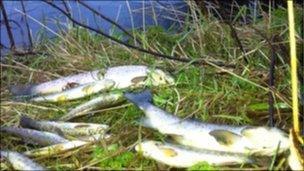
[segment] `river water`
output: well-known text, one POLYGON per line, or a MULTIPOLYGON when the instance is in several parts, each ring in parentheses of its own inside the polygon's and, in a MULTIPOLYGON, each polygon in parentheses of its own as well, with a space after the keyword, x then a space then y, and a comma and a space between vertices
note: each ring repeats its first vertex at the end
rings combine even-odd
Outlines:
MULTIPOLYGON (((144 1, 117 1, 83 1, 88 5, 117 23, 127 30, 134 29, 141 29, 145 30, 148 26, 155 25, 161 26, 166 29, 172 28, 175 29, 180 28, 185 17, 185 12, 187 12, 187 5, 183 0, 165 1, 146 0, 144 1)), ((28 49, 31 45, 29 36, 31 37, 33 44, 40 43, 42 39, 56 37, 57 33, 62 29, 66 29, 72 26, 67 17, 62 14, 61 12, 42 1, 23 1, 25 12, 23 10, 21 1, 3 1, 5 9, 12 32, 15 44, 18 49, 28 49), (26 26, 26 19, 29 26, 30 36, 28 33, 26 26)), ((99 29, 109 34, 113 34, 121 31, 105 20, 93 14, 94 13, 77 2, 73 1, 53 1, 54 4, 71 13, 72 17, 83 23, 87 24, 91 27, 99 29)), ((10 40, 8 36, 6 26, 4 23, 2 12, 1 15, 1 46, 1 56, 8 51, 5 47, 10 47, 10 40)))

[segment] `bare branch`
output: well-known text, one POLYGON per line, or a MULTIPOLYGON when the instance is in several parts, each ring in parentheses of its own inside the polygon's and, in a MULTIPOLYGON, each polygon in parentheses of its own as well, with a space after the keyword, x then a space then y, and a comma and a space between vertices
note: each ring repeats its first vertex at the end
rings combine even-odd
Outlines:
POLYGON ((131 38, 139 42, 140 42, 139 40, 135 39, 135 37, 129 33, 129 32, 116 22, 107 17, 93 8, 88 5, 82 1, 78 0, 78 3, 82 5, 86 8, 91 11, 96 15, 100 17, 105 20, 114 25, 122 31, 131 38))
POLYGON ((7 15, 3 2, 3 0, 0 0, 0 6, 4 19, 5 25, 7 30, 8 36, 10 40, 11 47, 9 48, 14 49, 15 49, 15 44, 13 36, 10 25, 9 24, 7 15))

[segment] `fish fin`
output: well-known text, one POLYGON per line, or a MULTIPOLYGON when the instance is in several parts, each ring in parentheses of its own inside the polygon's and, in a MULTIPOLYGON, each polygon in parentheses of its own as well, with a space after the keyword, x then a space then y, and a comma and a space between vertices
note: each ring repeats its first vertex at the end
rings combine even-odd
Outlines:
POLYGON ((124 93, 124 97, 126 98, 133 103, 139 106, 139 107, 143 107, 142 105, 146 103, 150 103, 152 100, 152 95, 150 91, 151 90, 144 90, 144 91, 137 93, 124 93))
POLYGON ((62 130, 60 128, 54 127, 53 130, 55 132, 60 136, 65 137, 66 136, 62 130))
POLYGON ((28 84, 30 85, 14 85, 10 87, 10 91, 13 95, 17 96, 32 95, 34 94, 32 94, 33 88, 37 85, 33 84, 28 84))
POLYGON ((208 133, 215 138, 219 144, 228 146, 233 144, 241 139, 241 136, 232 132, 225 130, 215 130, 208 133))
POLYGON ((160 149, 165 156, 168 157, 174 157, 178 155, 178 152, 172 148, 166 147, 160 147, 160 149))
POLYGON ((35 120, 31 118, 24 115, 23 114, 20 118, 19 124, 21 127, 28 128, 35 128, 34 124, 35 126, 36 124, 35 120))
POLYGON ((144 82, 147 78, 147 76, 139 76, 134 78, 130 81, 134 84, 136 84, 144 82))

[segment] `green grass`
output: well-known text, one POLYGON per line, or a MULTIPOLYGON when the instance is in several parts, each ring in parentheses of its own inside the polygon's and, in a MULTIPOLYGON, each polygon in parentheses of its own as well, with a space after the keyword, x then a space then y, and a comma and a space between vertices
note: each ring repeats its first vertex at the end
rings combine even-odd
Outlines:
MULTIPOLYGON (((23 114, 39 119, 57 119, 67 111, 92 97, 70 102, 58 104, 35 104, 31 106, 24 104, 12 103, 12 97, 8 91, 10 85, 15 84, 37 83, 54 79, 58 77, 90 70, 102 69, 108 67, 122 65, 140 64, 159 67, 172 73, 176 81, 176 86, 152 88, 154 104, 183 118, 192 118, 213 123, 239 125, 247 124, 254 125, 267 125, 267 113, 268 91, 258 86, 267 87, 267 78, 270 52, 266 42, 252 29, 251 25, 234 25, 243 44, 248 54, 249 64, 244 63, 241 52, 230 33, 229 27, 215 18, 204 18, 201 22, 187 21, 185 30, 179 33, 167 33, 159 27, 150 27, 146 33, 136 31, 136 36, 143 41, 143 46, 162 53, 180 56, 186 56, 191 59, 198 59, 219 60, 225 63, 236 63, 236 68, 215 67, 210 65, 193 65, 165 60, 160 60, 150 55, 122 47, 116 44, 111 43, 103 37, 93 34, 81 28, 73 28, 56 40, 48 41, 38 46, 37 50, 43 52, 42 54, 17 58, 9 55, 8 62, 2 65, 1 80, 1 125, 18 125, 19 116, 23 114)), ((132 148, 139 139, 153 139, 163 141, 167 138, 158 132, 139 127, 137 121, 144 113, 132 104, 123 108, 101 112, 91 116, 85 116, 74 120, 80 122, 103 123, 111 126, 110 130, 114 136, 110 141, 74 151, 72 155, 61 155, 45 159, 35 159, 41 164, 55 170, 84 168, 111 169, 148 169, 153 170, 170 168, 154 161, 143 157, 132 148)), ((267 36, 281 34, 282 41, 280 45, 288 47, 287 40, 287 19, 286 9, 273 10, 271 23, 265 18, 258 19, 253 26, 260 29, 267 36), (266 29, 270 23, 270 30, 266 29)), ((288 64, 284 62, 284 58, 289 58, 281 51, 277 51, 280 59, 276 67, 276 92, 275 101, 279 104, 290 104, 289 68, 288 64)), ((38 147, 23 144, 18 138, 2 134, 0 149, 9 149, 21 152, 38 147)), ((289 107, 283 109, 278 106, 276 116, 276 125, 285 130, 289 129, 291 121, 289 107)), ((221 169, 202 163, 189 168, 189 170, 221 169)), ((248 168, 267 168, 271 163, 261 166, 248 165, 248 168)), ((274 162, 273 168, 277 167, 278 162, 274 162)), ((286 161, 281 167, 287 168, 286 161)), ((278 156, 277 161, 285 157, 278 156)), ((233 166, 233 168, 240 168, 240 166, 233 166)), ((297 28, 298 34, 301 29, 297 28)))

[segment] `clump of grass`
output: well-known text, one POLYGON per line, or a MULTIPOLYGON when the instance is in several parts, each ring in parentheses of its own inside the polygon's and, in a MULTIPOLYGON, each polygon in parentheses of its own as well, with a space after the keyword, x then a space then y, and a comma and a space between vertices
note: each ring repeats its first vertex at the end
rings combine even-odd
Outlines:
MULTIPOLYGON (((70 109, 92 97, 67 103, 39 104, 28 105, 12 102, 12 97, 8 91, 10 85, 15 84, 37 83, 46 81, 70 74, 120 65, 141 64, 151 66, 156 66, 164 70, 170 71, 176 80, 176 86, 152 88, 154 96, 153 100, 156 105, 183 118, 193 118, 214 123, 238 125, 248 124, 257 125, 267 125, 267 107, 257 109, 250 107, 255 105, 266 106, 268 99, 268 92, 263 87, 267 89, 269 59, 270 53, 265 40, 251 26, 258 28, 266 35, 277 34, 281 36, 281 41, 273 43, 286 46, 287 37, 282 35, 286 35, 287 20, 282 20, 286 15, 286 9, 272 10, 272 22, 265 18, 261 18, 251 25, 235 24, 235 28, 247 53, 248 64, 243 61, 244 55, 239 48, 230 32, 230 28, 222 21, 212 16, 206 17, 197 10, 192 12, 185 24, 186 29, 178 33, 168 33, 157 27, 151 27, 145 32, 136 31, 135 35, 143 41, 143 46, 151 50, 166 54, 171 54, 195 60, 201 59, 210 60, 218 60, 228 64, 236 64, 235 68, 215 67, 211 65, 192 65, 188 63, 181 63, 168 60, 160 60, 152 56, 120 46, 100 36, 77 27, 69 30, 56 40, 48 41, 39 47, 42 54, 17 58, 10 56, 5 64, 2 64, 1 81, 1 125, 18 125, 19 115, 25 114, 38 119, 54 119, 61 116, 70 109), (199 16, 199 20, 194 20, 194 13, 199 16), (270 31, 266 30, 268 26, 270 31)), ((140 139, 153 139, 165 141, 167 137, 155 131, 141 128, 138 124, 138 120, 144 113, 132 105, 121 108, 97 113, 93 116, 87 116, 75 119, 75 121, 107 124, 111 126, 110 131, 115 137, 105 144, 78 150, 68 155, 61 155, 48 159, 37 159, 44 165, 55 170, 84 168, 113 169, 158 169, 159 165, 155 162, 137 155, 132 149, 132 145, 140 139)), ((289 105, 290 101, 289 74, 289 68, 284 51, 278 51, 279 60, 276 71, 276 87, 274 91, 276 104, 285 104, 284 111, 280 107, 276 108, 275 120, 277 126, 285 130, 289 128, 291 122, 289 105)), ((37 147, 26 145, 17 138, 1 134, 2 141, 0 148, 21 151, 32 149, 37 147)), ((190 168, 190 170, 205 169, 218 169, 207 164, 203 163, 190 168)), ((165 170, 170 167, 160 166, 165 170)), ((300 7, 298 11, 304 11, 300 7)), ((128 43, 133 43, 131 39, 128 43)))
POLYGON ((219 168, 213 166, 205 162, 200 162, 202 163, 199 163, 187 169, 188 171, 203 170, 219 170, 219 168))

